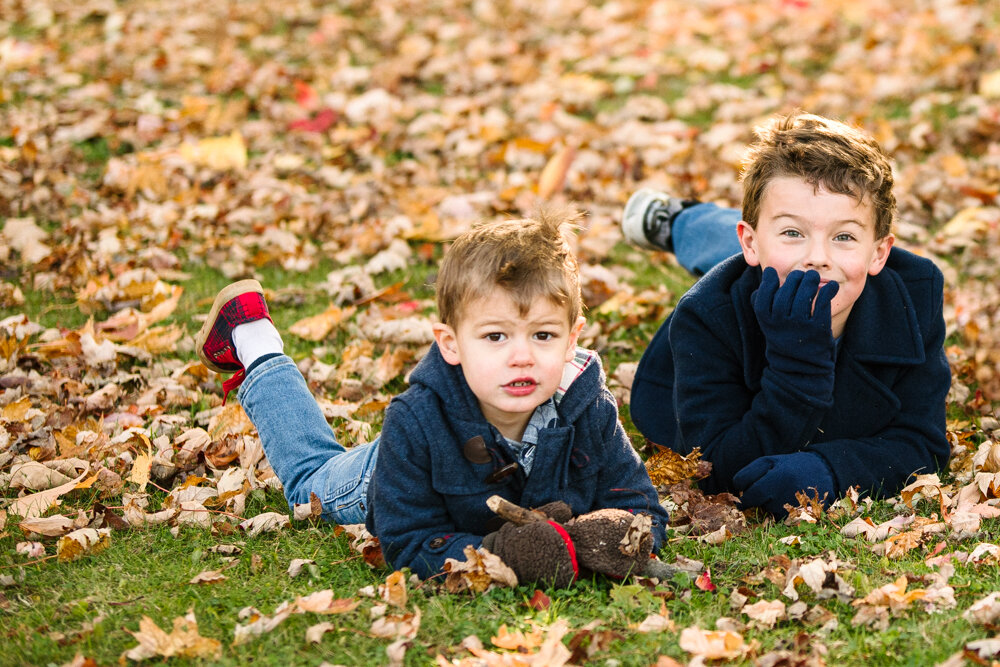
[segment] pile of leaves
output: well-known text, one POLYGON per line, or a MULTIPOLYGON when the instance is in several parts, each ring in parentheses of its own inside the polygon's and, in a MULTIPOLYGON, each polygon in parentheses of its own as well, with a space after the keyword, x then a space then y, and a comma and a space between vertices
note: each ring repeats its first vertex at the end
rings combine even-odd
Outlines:
MULTIPOLYGON (((377 434, 381 411, 430 344, 434 305, 426 285, 447 242, 479 220, 530 215, 540 202, 570 203, 585 212, 576 240, 590 322, 581 341, 604 355, 611 387, 624 406, 641 349, 687 281, 668 256, 624 250, 616 223, 628 194, 645 184, 733 207, 740 205, 739 166, 754 125, 773 113, 799 108, 856 122, 874 135, 895 159, 899 244, 933 259, 945 273, 953 463, 939 476, 919 476, 899 497, 882 505, 849 496, 827 511, 805 496, 790 515, 781 544, 795 546, 798 526, 832 526, 879 558, 924 556, 929 573, 906 572, 859 590, 843 553, 774 558, 732 591, 733 617, 710 629, 676 628, 665 606, 628 630, 635 633, 672 632, 690 660, 757 660, 764 664, 823 664, 824 648, 807 636, 780 649, 763 649, 747 629, 799 625, 813 632, 837 623, 822 600, 854 605, 858 627, 886 628, 897 616, 964 606, 963 617, 992 633, 1000 608, 995 594, 961 604, 949 582, 955 568, 995 566, 1000 550, 987 536, 1000 504, 1000 451, 995 406, 1000 397, 1000 273, 993 251, 1000 246, 1000 68, 1000 13, 988 3, 879 1, 545 2, 391 1, 320 3, 281 0, 222 3, 154 0, 123 5, 101 0, 0 0, 0 546, 0 584, 17 591, 35 569, 100 557, 121 531, 167 527, 178 536, 193 526, 220 541, 294 529, 286 512, 260 510, 254 498, 281 496, 255 431, 236 401, 223 405, 219 379, 196 361, 191 340, 213 292, 232 279, 272 276, 266 293, 289 344, 341 442, 366 442, 377 434)), ((705 473, 695 456, 684 462, 636 441, 673 516, 672 539, 723 549, 761 526, 728 496, 705 498, 691 482, 705 473)), ((349 613, 362 603, 378 607, 370 634, 391 639, 390 658, 398 662, 419 635, 421 612, 404 594, 406 582, 394 572, 371 594, 318 591, 269 611, 242 611, 233 644, 273 630, 289 615, 349 613)), ((584 662, 620 639, 619 629, 554 622, 496 633, 490 648, 473 636, 438 664, 560 664, 584 662)), ((168 624, 145 617, 129 630, 138 642, 121 659, 180 656, 218 658, 220 641, 201 636, 193 612, 168 624)), ((506 580, 497 566, 473 554, 433 587, 483 594, 506 580)), ((382 576, 377 541, 353 526, 351 546, 382 576)), ((716 589, 702 563, 669 558, 704 593, 716 589)), ((984 661, 1000 654, 993 639, 955 648, 984 661)), ((670 597, 668 582, 646 581, 629 590, 670 597)), ((292 521, 316 520, 313 504, 296 508, 292 521)), ((321 641, 330 624, 318 623, 306 641, 321 641)), ((192 585, 225 580, 220 568, 192 585)), ((0 588, 0 609, 17 607, 0 588)))

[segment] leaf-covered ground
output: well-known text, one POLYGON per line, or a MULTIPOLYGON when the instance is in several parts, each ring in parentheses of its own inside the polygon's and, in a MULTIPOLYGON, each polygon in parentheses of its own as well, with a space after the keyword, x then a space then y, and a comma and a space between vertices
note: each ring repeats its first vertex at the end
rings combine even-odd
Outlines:
POLYGON ((660 664, 718 660, 768 665, 989 663, 999 655, 1000 443, 995 408, 1000 396, 1000 6, 985 0, 554 1, 538 0, 412 2, 0 0, 0 621, 1 664, 100 664, 157 659, 290 663, 660 664), (709 502, 670 476, 693 465, 652 459, 676 525, 662 557, 691 571, 670 581, 586 582, 567 592, 498 589, 460 595, 442 581, 417 584, 378 565, 370 543, 315 524, 308 506, 290 521, 255 433, 237 403, 222 404, 220 380, 197 362, 191 340, 214 293, 230 280, 257 276, 265 285, 275 318, 338 437, 348 443, 368 441, 378 429, 382 409, 429 344, 434 268, 448 240, 479 220, 530 214, 540 200, 570 203, 585 213, 578 239, 589 319, 583 342, 601 351, 626 419, 630 378, 645 342, 691 280, 666 255, 638 252, 623 245, 616 223, 628 194, 644 184, 727 205, 739 205, 739 160, 756 122, 796 108, 845 119, 872 132, 896 161, 899 244, 933 258, 945 273, 954 455, 951 470, 918 478, 899 498, 877 503, 845 501, 827 514, 805 506, 780 525, 744 517, 722 499, 709 502))

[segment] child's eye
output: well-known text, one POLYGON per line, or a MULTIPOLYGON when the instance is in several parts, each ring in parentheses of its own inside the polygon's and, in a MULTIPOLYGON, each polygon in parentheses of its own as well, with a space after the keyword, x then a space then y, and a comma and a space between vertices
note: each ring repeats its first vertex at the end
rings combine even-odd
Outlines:
POLYGON ((505 334, 498 332, 493 332, 485 334, 484 338, 492 342, 499 342, 505 339, 505 334))
POLYGON ((784 236, 792 238, 799 238, 803 235, 797 230, 791 229, 787 229, 789 230, 785 230, 780 233, 784 236))
POLYGON ((849 233, 840 233, 835 236, 835 240, 841 242, 846 242, 854 240, 854 236, 849 233))
POLYGON ((544 341, 552 340, 556 337, 556 333, 542 331, 535 333, 535 338, 539 340, 544 341))

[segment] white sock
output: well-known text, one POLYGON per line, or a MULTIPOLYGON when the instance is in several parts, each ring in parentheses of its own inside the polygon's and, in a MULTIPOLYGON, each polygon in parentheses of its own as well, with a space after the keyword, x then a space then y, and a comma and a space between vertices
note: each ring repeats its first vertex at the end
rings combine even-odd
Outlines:
POLYGON ((283 342, 277 329, 270 320, 264 318, 248 323, 239 325, 233 329, 232 336, 237 356, 245 369, 250 367, 256 359, 267 354, 283 352, 283 342))

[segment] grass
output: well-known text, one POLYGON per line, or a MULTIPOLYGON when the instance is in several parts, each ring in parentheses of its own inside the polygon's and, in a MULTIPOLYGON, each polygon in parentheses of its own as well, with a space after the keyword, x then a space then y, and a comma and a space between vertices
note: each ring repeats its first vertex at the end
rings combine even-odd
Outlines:
MULTIPOLYGON (((384 664, 389 640, 371 637, 369 611, 375 602, 365 597, 357 610, 336 616, 294 615, 267 635, 240 646, 231 646, 240 609, 251 606, 270 616, 283 601, 331 587, 335 597, 354 598, 360 589, 382 583, 390 570, 369 568, 351 552, 347 538, 334 536, 330 526, 300 522, 290 530, 246 539, 241 533, 214 535, 200 529, 182 528, 176 537, 165 527, 114 532, 109 549, 73 563, 44 562, 26 565, 13 546, 27 539, 13 520, 0 537, 0 574, 13 575, 17 583, 0 590, 0 632, 8 648, 0 658, 0 664, 63 664, 79 653, 109 665, 137 643, 132 636, 144 615, 169 632, 173 619, 193 610, 202 635, 222 641, 220 664, 384 664), (237 544, 243 549, 221 583, 206 586, 187 583, 198 573, 227 566, 226 558, 210 550, 218 544, 237 544), (305 629, 324 620, 337 626, 316 645, 305 641, 305 629), (293 579, 287 573, 288 563, 297 558, 313 559, 317 567, 293 579)), ((716 591, 702 591, 682 576, 651 591, 639 585, 598 579, 582 582, 570 590, 548 590, 553 606, 539 612, 526 605, 534 588, 500 589, 478 597, 446 594, 432 581, 411 589, 411 604, 422 610, 421 628, 407 653, 406 665, 432 664, 438 654, 450 659, 464 656, 456 648, 467 635, 476 635, 488 649, 501 624, 527 630, 529 621, 547 624, 563 618, 575 631, 596 620, 621 636, 590 656, 594 664, 649 665, 661 654, 683 661, 690 657, 678 646, 679 632, 690 625, 712 630, 720 617, 744 618, 730 607, 731 592, 751 590, 759 600, 782 599, 780 586, 757 576, 774 557, 815 558, 831 553, 853 567, 842 575, 855 589, 858 598, 906 573, 915 581, 932 571, 923 561, 926 553, 922 548, 892 562, 872 553, 865 542, 840 536, 841 520, 813 525, 752 524, 751 530, 716 547, 674 535, 660 555, 670 561, 678 554, 702 561, 709 568, 716 591), (661 612, 661 604, 674 624, 674 630, 643 635, 634 629, 648 615, 661 612), (788 546, 778 540, 798 534, 802 543, 788 546)), ((970 640, 987 636, 989 632, 962 619, 959 612, 1000 585, 1000 572, 995 567, 958 565, 952 581, 960 604, 939 614, 925 614, 916 606, 894 619, 885 633, 850 624, 857 609, 847 602, 820 599, 801 585, 800 595, 810 608, 820 604, 837 617, 833 629, 784 620, 772 629, 747 627, 743 638, 757 644, 756 655, 793 646, 800 632, 825 647, 827 664, 935 665, 970 640)), ((335 266, 324 261, 310 272, 293 276, 274 266, 261 267, 258 278, 284 295, 273 310, 280 328, 325 308, 330 299, 314 286, 335 266)), ((631 249, 617 247, 610 260, 635 271, 629 281, 639 289, 664 287, 665 306, 674 302, 693 280, 657 255, 635 258, 631 249)), ((188 263, 184 297, 172 319, 193 331, 212 296, 229 280, 212 268, 188 263)), ((42 295, 28 289, 22 312, 32 312, 46 326, 77 326, 82 322, 69 294, 47 304, 42 295)), ((605 356, 609 366, 636 358, 636 349, 654 333, 655 323, 645 321, 636 328, 620 327, 611 337, 605 356)), ((433 264, 419 264, 406 271, 380 277, 379 287, 402 281, 413 298, 430 298, 433 264)), ((254 492, 247 515, 286 509, 280 493, 254 492)), ((310 355, 316 345, 286 335, 293 358, 310 355)), ((886 502, 876 503, 869 512, 876 522, 896 514, 886 502)), ((71 498, 63 512, 92 505, 93 497, 71 498)), ((594 312, 589 315, 611 326, 622 314, 594 312)), ((981 541, 997 540, 997 528, 991 528, 981 541)), ((622 415, 631 434, 637 436, 625 409, 622 415)), ((196 660, 174 659, 171 664, 199 664, 196 660)), ((344 340, 323 346, 326 351, 343 346, 344 340)), ((970 552, 974 543, 950 545, 970 552)))
MULTIPOLYGON (((373 570, 352 555, 344 538, 333 537, 329 527, 302 522, 292 530, 246 539, 241 534, 217 538, 200 529, 186 528, 175 538, 166 527, 114 533, 110 549, 72 564, 46 563, 2 572, 23 572, 24 580, 3 590, 1 614, 7 647, 0 664, 62 664, 79 651, 102 665, 111 663, 136 643, 131 634, 145 615, 169 632, 172 619, 193 610, 203 636, 219 639, 223 645, 220 664, 296 664, 326 661, 342 664, 383 664, 388 640, 371 637, 369 611, 375 601, 365 598, 356 610, 336 616, 294 615, 272 632, 245 645, 231 646, 239 610, 249 605, 270 616, 282 602, 330 587, 336 597, 355 598, 360 588, 383 582, 389 570, 373 570), (216 544, 235 544, 243 548, 221 584, 195 585, 187 582, 202 571, 227 566, 226 558, 210 551, 216 544), (305 642, 305 629, 320 621, 332 621, 337 628, 315 646, 305 642), (317 567, 292 579, 286 569, 294 558, 314 559, 317 567), (100 617, 93 631, 81 631, 100 617)), ((692 540, 674 540, 662 553, 668 558, 678 553, 702 560, 711 568, 715 592, 700 591, 688 582, 668 582, 651 591, 638 585, 599 579, 582 582, 570 590, 548 590, 553 606, 536 612, 525 604, 534 591, 529 587, 497 590, 479 597, 445 594, 429 582, 410 590, 410 606, 422 609, 421 627, 407 655, 407 664, 430 664, 438 653, 448 657, 465 637, 473 633, 489 647, 501 624, 524 630, 531 619, 544 625, 564 618, 574 630, 600 619, 600 629, 617 631, 623 637, 590 659, 597 665, 614 658, 620 665, 649 665, 662 653, 684 661, 686 654, 677 645, 679 631, 692 625, 711 630, 719 617, 736 616, 728 602, 733 589, 751 590, 762 600, 782 599, 777 584, 749 582, 772 557, 806 558, 832 552, 855 568, 841 575, 855 587, 858 598, 904 573, 919 576, 930 572, 919 553, 892 562, 871 553, 863 542, 839 535, 839 522, 813 526, 759 525, 715 548, 692 540), (643 634, 633 628, 650 614, 659 613, 663 604, 677 631, 643 634), (802 536, 801 546, 786 546, 776 540, 792 533, 802 536)), ((827 630, 787 621, 772 629, 746 629, 744 639, 759 643, 758 655, 790 645, 802 630, 828 649, 827 664, 935 665, 967 641, 984 636, 985 631, 960 618, 955 610, 929 615, 915 607, 894 618, 885 634, 850 624, 856 610, 850 603, 820 599, 800 585, 800 596, 811 608, 818 603, 837 616, 836 627, 827 630)), ((952 580, 962 610, 1000 584, 997 568, 959 566, 952 580)), ((1 541, 7 566, 12 543, 23 538, 15 527, 1 541)), ((261 509, 280 509, 282 498, 270 493, 261 509)))

